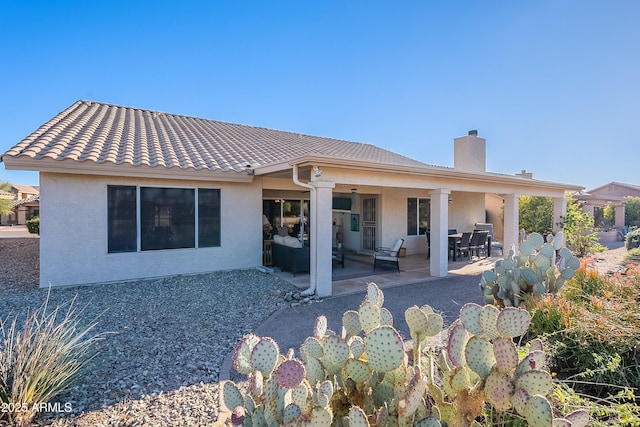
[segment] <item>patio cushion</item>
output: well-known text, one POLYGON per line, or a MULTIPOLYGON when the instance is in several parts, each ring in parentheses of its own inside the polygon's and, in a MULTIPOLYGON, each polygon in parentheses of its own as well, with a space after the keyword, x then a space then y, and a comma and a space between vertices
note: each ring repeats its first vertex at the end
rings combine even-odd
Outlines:
POLYGON ((390 250, 390 255, 394 257, 396 257, 403 243, 403 239, 398 239, 394 244, 390 250))

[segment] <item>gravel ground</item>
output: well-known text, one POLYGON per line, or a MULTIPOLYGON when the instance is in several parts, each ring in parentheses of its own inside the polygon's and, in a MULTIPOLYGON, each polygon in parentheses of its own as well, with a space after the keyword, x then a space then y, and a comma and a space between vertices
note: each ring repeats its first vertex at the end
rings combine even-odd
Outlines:
MULTIPOLYGON (((75 296, 75 306, 82 310, 82 319, 88 323, 98 317, 96 333, 108 333, 96 345, 97 355, 89 364, 79 383, 56 400, 62 403, 71 403, 72 412, 64 414, 43 414, 39 423, 57 426, 92 426, 138 425, 189 426, 210 425, 216 420, 218 409, 218 376, 221 364, 236 342, 280 306, 288 305, 283 299, 284 291, 291 291, 293 286, 275 277, 252 269, 91 286, 52 289, 49 303, 51 307, 68 302, 75 296)), ((0 319, 4 319, 11 313, 22 313, 29 307, 38 307, 45 299, 48 291, 37 288, 38 239, 0 239, 0 258, 2 262, 2 275, 0 279, 0 319)))
MULTIPOLYGON (((216 420, 218 411, 218 377, 223 360, 242 336, 252 330, 277 309, 292 304, 284 301, 285 293, 293 291, 293 286, 273 276, 253 270, 243 270, 121 283, 56 289, 51 291, 50 306, 66 303, 76 296, 75 306, 83 310, 82 317, 88 324, 98 317, 97 333, 107 333, 96 345, 97 356, 91 361, 80 382, 58 399, 62 404, 71 403, 72 412, 43 414, 36 420, 39 425, 66 426, 193 426, 210 425, 216 420)), ((4 319, 11 313, 23 313, 27 307, 37 307, 46 299, 47 290, 38 289, 39 239, 0 239, 0 319, 4 319)), ((626 251, 616 244, 608 251, 596 257, 598 270, 603 273, 615 270, 626 251)))

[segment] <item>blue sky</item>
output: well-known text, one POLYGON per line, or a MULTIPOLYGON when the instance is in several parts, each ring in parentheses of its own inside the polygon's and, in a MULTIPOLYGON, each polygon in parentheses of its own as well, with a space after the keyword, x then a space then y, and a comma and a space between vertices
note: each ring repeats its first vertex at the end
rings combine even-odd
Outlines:
MULTIPOLYGON (((433 165, 453 166, 453 139, 475 128, 487 141, 487 170, 512 175, 526 168, 537 179, 581 185, 589 189, 613 181, 640 185, 638 166, 640 136, 640 1, 579 0, 518 2, 500 1, 157 1, 4 1, 0 7, 0 153, 4 152, 77 99, 84 99, 373 144, 433 165)), ((1 165, 0 181, 36 185, 37 173, 8 171, 1 165)))

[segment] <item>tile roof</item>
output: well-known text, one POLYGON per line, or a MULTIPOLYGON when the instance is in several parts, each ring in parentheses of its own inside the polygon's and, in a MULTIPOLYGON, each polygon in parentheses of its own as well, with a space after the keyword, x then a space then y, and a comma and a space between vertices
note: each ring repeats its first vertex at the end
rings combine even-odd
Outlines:
POLYGON ((423 168, 425 164, 369 144, 359 143, 190 117, 87 101, 77 101, 6 152, 3 156, 18 158, 26 156, 34 160, 49 158, 56 160, 71 160, 77 162, 87 162, 87 167, 95 163, 127 164, 134 166, 141 166, 220 171, 244 172, 243 161, 251 164, 253 168, 281 163, 307 155, 315 155, 347 160, 423 168))
POLYGON ((18 206, 33 204, 38 203, 38 205, 40 201, 40 197, 39 195, 35 195, 27 198, 18 200, 13 203, 13 208, 20 207, 18 206))

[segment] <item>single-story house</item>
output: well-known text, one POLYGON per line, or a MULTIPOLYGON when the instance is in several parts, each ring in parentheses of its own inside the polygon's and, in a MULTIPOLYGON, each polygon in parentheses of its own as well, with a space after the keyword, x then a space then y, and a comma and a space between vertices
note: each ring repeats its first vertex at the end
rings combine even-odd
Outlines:
POLYGON ((12 199, 12 212, 8 214, 4 214, 0 215, 0 225, 22 225, 33 218, 39 216, 39 188, 26 185, 12 184, 8 191, 0 191, 0 198, 8 199, 12 199))
POLYGON ((566 211, 566 192, 580 191, 582 187, 486 171, 486 141, 474 131, 454 140, 454 167, 429 165, 372 145, 87 101, 78 101, 65 109, 1 156, 7 169, 39 170, 41 214, 40 286, 70 285, 255 267, 263 264, 263 242, 266 230, 276 228, 310 243, 310 290, 323 297, 332 293, 332 248, 338 239, 344 248, 366 253, 404 238, 407 254, 427 253, 426 229, 430 229, 430 275, 441 277, 448 275, 448 229, 472 230, 475 224, 486 222, 486 194, 498 195, 504 202, 503 239, 506 249, 518 242, 518 197, 523 194, 553 197, 556 219, 566 211))
POLYGON ((584 211, 589 213, 594 217, 596 209, 602 209, 609 205, 615 207, 615 227, 621 227, 625 225, 625 211, 624 202, 631 197, 640 197, 640 186, 616 182, 609 183, 587 191, 577 193, 574 197, 576 197, 582 205, 584 211))

